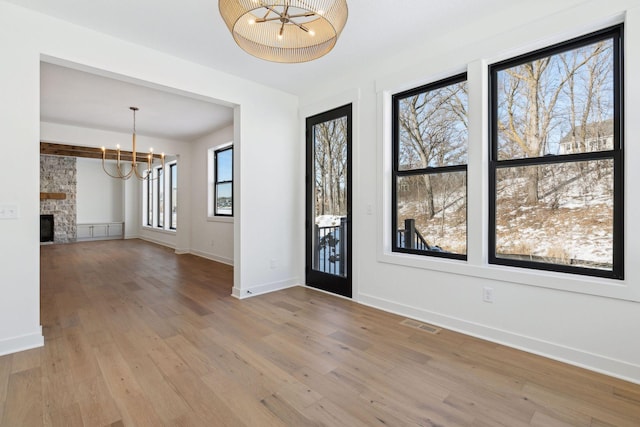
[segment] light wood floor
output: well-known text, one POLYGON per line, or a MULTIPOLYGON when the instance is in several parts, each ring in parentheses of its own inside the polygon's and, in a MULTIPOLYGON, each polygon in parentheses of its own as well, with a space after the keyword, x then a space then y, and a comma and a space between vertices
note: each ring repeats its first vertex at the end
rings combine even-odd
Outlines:
POLYGON ((189 255, 177 256, 165 248, 135 240, 94 242, 41 247, 42 317, 46 346, 0 358, 0 418, 2 426, 275 426, 407 426, 640 426, 640 386, 635 385, 449 331, 433 335, 400 324, 402 318, 301 287, 240 301, 231 297, 232 268, 189 255))

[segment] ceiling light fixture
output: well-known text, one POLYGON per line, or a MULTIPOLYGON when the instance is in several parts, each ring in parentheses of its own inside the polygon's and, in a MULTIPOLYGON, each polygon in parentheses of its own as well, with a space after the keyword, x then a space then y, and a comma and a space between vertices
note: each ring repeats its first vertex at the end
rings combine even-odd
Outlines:
POLYGON ((345 0, 219 0, 219 9, 222 17, 237 44, 244 50, 253 56, 270 61, 284 63, 296 63, 310 61, 321 57, 331 51, 343 29, 348 17, 348 8, 345 0))
MULTIPOLYGON (((141 180, 153 180, 152 168, 154 160, 153 148, 150 148, 146 156, 146 161, 147 169, 141 173, 138 169, 138 156, 136 152, 136 112, 140 109, 136 107, 129 107, 133 114, 133 125, 132 144, 131 163, 130 170, 124 174, 121 160, 122 154, 121 156, 120 144, 117 145, 116 156, 116 175, 109 172, 105 167, 106 153, 105 146, 101 147, 102 153, 102 166, 105 173, 113 178, 117 178, 126 180, 134 176, 141 180)), ((160 158, 163 170, 165 165, 165 157, 164 153, 161 153, 160 158)), ((145 164, 143 162, 139 164, 145 164)))

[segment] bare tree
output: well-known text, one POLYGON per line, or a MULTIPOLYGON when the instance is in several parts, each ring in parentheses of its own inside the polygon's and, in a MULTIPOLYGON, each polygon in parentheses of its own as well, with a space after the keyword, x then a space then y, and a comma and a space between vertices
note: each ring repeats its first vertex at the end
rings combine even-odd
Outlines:
MULTIPOLYGON (((398 119, 400 127, 399 161, 401 169, 427 168, 462 163, 466 154, 466 142, 467 122, 466 118, 467 92, 466 82, 460 83, 421 93, 401 100, 398 119)), ((432 178, 430 174, 424 174, 422 177, 426 191, 426 214, 430 219, 436 214, 432 178)))
POLYGON ((346 190, 347 156, 347 124, 345 118, 320 123, 314 126, 315 170, 316 198, 316 215, 346 215, 346 190))
MULTIPOLYGON (((498 75, 499 92, 498 105, 498 129, 499 159, 504 159, 542 156, 548 154, 553 154, 551 144, 557 145, 563 134, 572 133, 583 145, 582 152, 588 148, 584 144, 589 124, 601 121, 610 101, 605 94, 607 82, 611 77, 611 62, 612 46, 610 42, 603 42, 598 43, 536 60, 500 71, 498 75)), ((540 200, 539 187, 542 170, 538 167, 524 168, 526 181, 526 203, 535 205, 540 200)))

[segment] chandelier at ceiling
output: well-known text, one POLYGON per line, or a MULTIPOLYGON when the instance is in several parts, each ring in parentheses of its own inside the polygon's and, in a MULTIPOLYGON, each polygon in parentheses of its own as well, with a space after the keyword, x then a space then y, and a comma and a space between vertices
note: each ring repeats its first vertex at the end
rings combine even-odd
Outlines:
POLYGON ((296 63, 310 61, 321 57, 332 50, 345 25, 348 15, 346 0, 219 0, 219 9, 222 17, 237 44, 244 50, 253 56, 270 61, 284 63, 296 63))
MULTIPOLYGON (((117 144, 116 155, 116 173, 114 174, 110 173, 105 166, 106 154, 106 150, 104 146, 101 148, 102 152, 102 166, 105 173, 113 178, 117 178, 126 180, 134 176, 141 180, 153 180, 152 167, 155 160, 152 147, 146 155, 146 169, 142 172, 139 171, 139 164, 145 164, 143 163, 138 163, 136 148, 136 113, 139 109, 136 107, 130 107, 133 113, 133 122, 132 145, 131 162, 129 170, 125 172, 121 158, 122 157, 119 143, 117 144)), ((164 153, 161 153, 160 158, 162 167, 164 170, 165 162, 165 157, 164 153)))

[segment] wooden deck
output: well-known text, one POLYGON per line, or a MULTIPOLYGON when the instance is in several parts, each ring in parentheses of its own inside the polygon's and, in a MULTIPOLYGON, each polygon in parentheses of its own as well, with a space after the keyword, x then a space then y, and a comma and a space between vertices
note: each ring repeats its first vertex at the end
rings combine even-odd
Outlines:
POLYGON ((400 324, 403 318, 305 288, 295 288, 241 301, 230 297, 233 268, 189 255, 176 256, 170 249, 136 240, 41 246, 42 316, 46 346, 0 358, 0 425, 10 427, 37 426, 325 426, 640 426, 640 386, 446 330, 434 335, 400 324))

